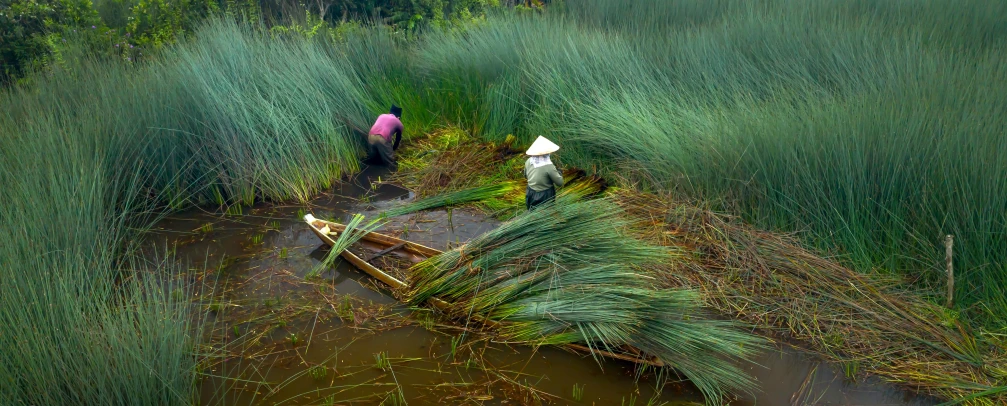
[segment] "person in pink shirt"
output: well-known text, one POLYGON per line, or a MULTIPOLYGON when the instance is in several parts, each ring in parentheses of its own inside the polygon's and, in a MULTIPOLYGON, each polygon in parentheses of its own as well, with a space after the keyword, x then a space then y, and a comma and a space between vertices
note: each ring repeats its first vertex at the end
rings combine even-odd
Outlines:
POLYGON ((386 165, 394 169, 398 166, 395 159, 394 152, 399 145, 404 127, 400 120, 402 109, 394 104, 390 108, 390 113, 379 115, 375 122, 371 128, 367 139, 369 148, 367 162, 370 163, 376 162, 380 164, 386 165), (394 142, 391 140, 394 136, 394 142))

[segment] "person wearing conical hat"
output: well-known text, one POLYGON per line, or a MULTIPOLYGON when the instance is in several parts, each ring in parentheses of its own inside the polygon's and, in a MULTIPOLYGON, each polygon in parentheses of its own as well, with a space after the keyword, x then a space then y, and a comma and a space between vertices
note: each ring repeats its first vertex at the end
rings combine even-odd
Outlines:
POLYGON ((525 164, 524 173, 528 182, 526 193, 526 210, 531 210, 540 205, 554 200, 556 195, 555 187, 563 187, 564 181, 562 176, 550 159, 550 154, 558 150, 559 146, 540 135, 526 152, 529 157, 525 164))
POLYGON ((401 108, 393 104, 390 109, 390 113, 379 115, 369 132, 367 139, 368 147, 368 156, 365 162, 370 163, 376 163, 389 166, 394 169, 398 166, 394 155, 394 151, 399 145, 404 127, 400 120, 402 112, 401 108), (393 136, 395 137, 394 142, 391 141, 393 136))

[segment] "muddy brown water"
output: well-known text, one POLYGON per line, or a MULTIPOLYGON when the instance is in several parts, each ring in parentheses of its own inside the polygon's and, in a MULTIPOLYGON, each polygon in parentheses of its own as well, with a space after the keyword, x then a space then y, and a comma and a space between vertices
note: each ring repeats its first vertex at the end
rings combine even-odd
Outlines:
MULTIPOLYGON (((201 349, 207 355, 199 385, 201 404, 308 405, 365 404, 407 405, 462 404, 508 405, 541 403, 599 405, 698 404, 703 399, 689 383, 676 381, 656 389, 654 376, 637 374, 634 365, 622 361, 602 360, 553 348, 535 348, 487 343, 479 335, 437 318, 427 309, 406 307, 372 279, 343 261, 313 276, 312 271, 326 256, 327 249, 302 220, 304 213, 345 222, 354 212, 374 217, 380 211, 414 197, 407 191, 394 185, 371 183, 388 172, 382 168, 369 168, 305 205, 258 205, 228 216, 195 210, 174 215, 156 225, 148 246, 161 251, 168 249, 191 270, 186 275, 202 289, 193 295, 203 312, 204 337, 212 344, 201 349)), ((759 391, 732 401, 732 405, 929 405, 937 402, 870 378, 849 382, 841 370, 789 347, 765 353, 749 371, 759 381, 759 391)), ((394 219, 381 230, 443 251, 498 226, 495 220, 465 210, 437 210, 394 219)))

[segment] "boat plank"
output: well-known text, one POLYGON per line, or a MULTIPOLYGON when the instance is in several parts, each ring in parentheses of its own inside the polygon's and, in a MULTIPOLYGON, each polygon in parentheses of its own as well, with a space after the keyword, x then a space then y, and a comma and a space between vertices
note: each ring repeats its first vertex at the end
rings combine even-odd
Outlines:
POLYGON ((367 258, 365 261, 369 262, 391 252, 401 248, 406 244, 404 243, 398 243, 379 252, 367 258))

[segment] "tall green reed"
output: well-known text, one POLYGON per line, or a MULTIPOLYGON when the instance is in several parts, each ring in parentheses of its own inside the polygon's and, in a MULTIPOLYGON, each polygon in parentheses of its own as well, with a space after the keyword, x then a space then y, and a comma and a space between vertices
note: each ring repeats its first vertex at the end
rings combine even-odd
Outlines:
POLYGON ((0 323, 5 327, 0 334, 0 404, 189 404, 192 400, 200 322, 188 303, 175 301, 168 293, 189 288, 174 283, 175 273, 169 263, 145 264, 136 257, 140 233, 163 211, 203 203, 228 204, 263 199, 305 199, 356 167, 361 140, 349 131, 347 122, 362 126, 371 119, 361 84, 344 58, 330 53, 323 43, 273 38, 232 22, 216 21, 197 34, 195 40, 167 50, 152 62, 130 66, 83 60, 78 67, 41 76, 31 87, 9 89, 0 96, 0 223, 9 240, 0 250, 0 323))
POLYGON ((249 202, 257 198, 305 200, 338 177, 359 168, 356 158, 363 140, 349 132, 349 126, 364 127, 369 120, 361 85, 344 59, 331 57, 319 41, 275 39, 233 23, 219 22, 204 29, 195 44, 177 48, 163 55, 157 65, 148 68, 154 81, 157 75, 165 75, 169 86, 185 90, 177 99, 151 100, 151 104, 168 113, 161 121, 149 121, 165 139, 153 153, 179 155, 174 149, 180 148, 182 162, 194 162, 188 175, 202 186, 222 189, 225 199, 249 202))
POLYGON ((955 247, 959 303, 977 322, 993 327, 1007 325, 1003 269, 1007 266, 1003 182, 1007 166, 1002 160, 1003 92, 1004 1, 933 1, 907 3, 857 0, 808 3, 783 0, 748 2, 640 1, 629 4, 605 0, 569 1, 562 12, 539 17, 502 16, 463 34, 433 33, 417 48, 417 69, 451 86, 448 91, 475 92, 486 104, 473 107, 459 101, 458 108, 473 109, 465 125, 484 129, 482 136, 495 141, 512 132, 527 142, 542 133, 561 143, 563 162, 624 177, 647 189, 672 190, 716 201, 762 226, 785 231, 805 231, 810 243, 845 256, 847 263, 865 271, 900 272, 938 292, 943 280, 943 235, 952 233, 969 241, 955 247), (500 111, 499 115, 479 123, 477 111, 500 111))
MULTIPOLYGON (((134 229, 144 228, 151 217, 137 216, 150 208, 141 193, 146 171, 157 171, 155 166, 143 163, 120 135, 95 131, 95 126, 62 121, 57 113, 39 113, 32 122, 4 128, 0 151, 0 232, 8 236, 0 247, 0 371, 0 404, 189 404, 194 373, 192 316, 188 304, 170 299, 169 292, 189 289, 174 280, 175 271, 169 262, 140 261, 129 254, 136 248, 134 229)), ((91 124, 105 120, 98 116, 91 124)))

